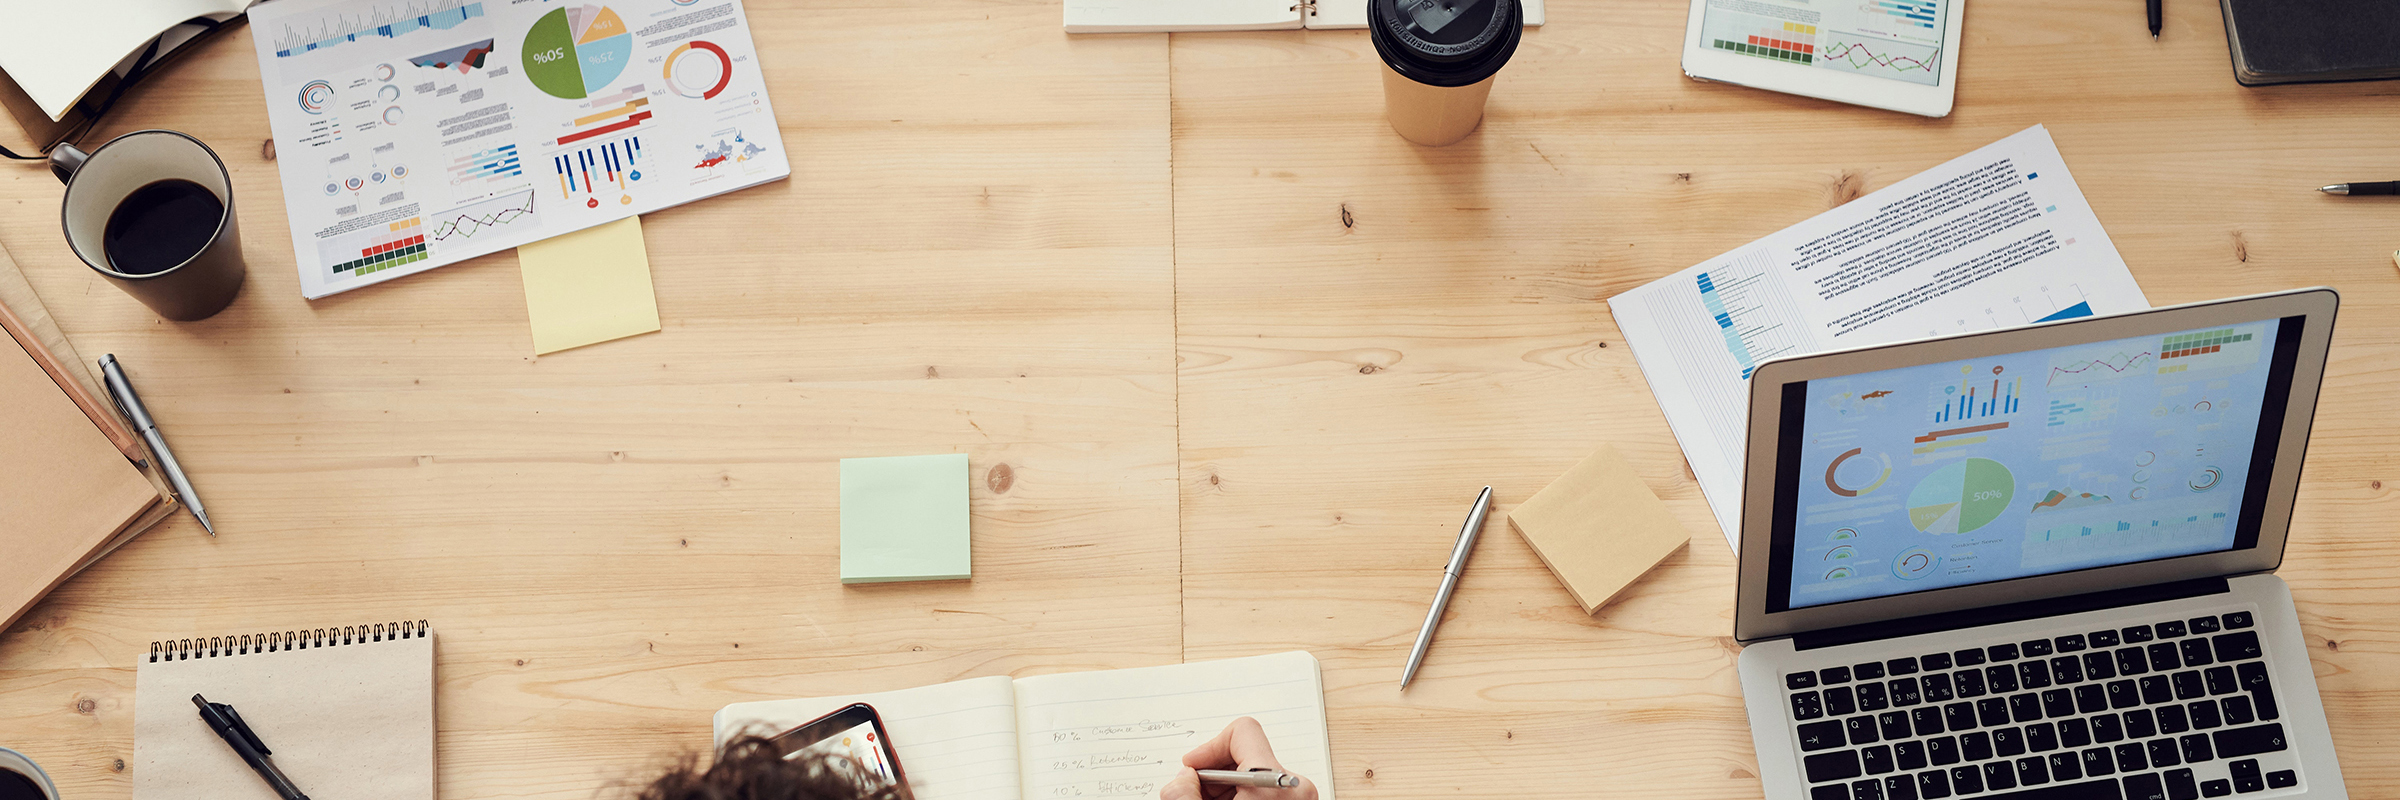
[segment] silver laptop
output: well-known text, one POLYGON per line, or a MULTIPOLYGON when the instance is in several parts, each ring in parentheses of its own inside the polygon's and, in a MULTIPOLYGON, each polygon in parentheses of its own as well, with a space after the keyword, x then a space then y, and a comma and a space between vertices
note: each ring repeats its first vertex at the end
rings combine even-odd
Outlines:
POLYGON ((2290 591, 2277 577, 2339 298, 2322 288, 1784 359, 1757 367, 1752 383, 1735 634, 1745 644, 1738 667, 1768 797, 1812 800, 2346 798, 2290 591))

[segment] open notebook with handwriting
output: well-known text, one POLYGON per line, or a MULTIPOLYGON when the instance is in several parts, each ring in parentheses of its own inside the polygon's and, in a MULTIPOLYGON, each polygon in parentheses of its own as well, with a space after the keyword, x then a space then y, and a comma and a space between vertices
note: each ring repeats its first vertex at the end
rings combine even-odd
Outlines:
POLYGON ((1321 800, 1334 800, 1321 677, 1316 659, 1304 650, 1270 655, 1155 667, 1017 678, 994 676, 874 694, 728 704, 714 716, 715 737, 720 743, 747 731, 771 736, 859 701, 873 705, 883 720, 915 796, 923 800, 1049 800, 1055 798, 1154 797, 1180 765, 1180 757, 1242 715, 1258 719, 1286 769, 1315 781, 1321 800))

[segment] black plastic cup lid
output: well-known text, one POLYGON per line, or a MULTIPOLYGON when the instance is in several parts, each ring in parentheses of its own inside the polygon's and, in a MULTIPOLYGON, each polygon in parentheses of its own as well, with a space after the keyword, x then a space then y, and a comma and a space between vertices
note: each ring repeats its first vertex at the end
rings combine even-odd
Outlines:
POLYGON ((1510 59, 1522 36, 1522 10, 1517 0, 1368 0, 1370 37, 1379 54, 1394 71, 1421 83, 1439 86, 1462 86, 1479 82, 1497 72, 1510 59))

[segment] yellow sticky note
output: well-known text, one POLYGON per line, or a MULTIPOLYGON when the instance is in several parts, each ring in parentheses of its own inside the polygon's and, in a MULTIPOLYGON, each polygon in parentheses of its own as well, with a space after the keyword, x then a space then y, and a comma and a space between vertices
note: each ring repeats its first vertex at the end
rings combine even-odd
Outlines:
POLYGON ((638 215, 517 247, 536 355, 543 354, 660 330, 660 322, 638 215))

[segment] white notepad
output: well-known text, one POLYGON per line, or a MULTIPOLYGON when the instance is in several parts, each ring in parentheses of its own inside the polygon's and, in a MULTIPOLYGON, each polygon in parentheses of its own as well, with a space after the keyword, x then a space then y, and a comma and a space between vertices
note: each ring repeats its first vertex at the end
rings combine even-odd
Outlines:
POLYGON ((431 631, 422 621, 154 642, 137 669, 133 797, 137 800, 279 800, 276 793, 200 719, 192 695, 232 706, 272 752, 270 759, 310 797, 352 800, 433 800, 435 794, 434 646, 431 631))
POLYGON ((1334 800, 1321 677, 1316 659, 1306 651, 1157 667, 1014 678, 995 676, 873 694, 742 703, 726 706, 714 716, 717 743, 746 732, 772 736, 857 702, 871 704, 882 719, 915 796, 922 800, 1026 800, 1030 798, 1120 796, 1153 797, 1177 771, 1182 756, 1242 715, 1259 720, 1284 768, 1315 781, 1321 800, 1334 800))
MULTIPOLYGON (((1072 33, 1184 32, 1306 29, 1365 29, 1368 0, 1212 0, 1203 3, 1186 0, 1064 0, 1065 31, 1072 33)), ((1520 0, 1527 26, 1542 26, 1545 20, 1544 0, 1520 0)))

